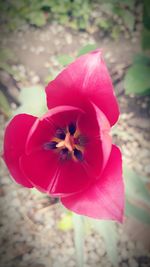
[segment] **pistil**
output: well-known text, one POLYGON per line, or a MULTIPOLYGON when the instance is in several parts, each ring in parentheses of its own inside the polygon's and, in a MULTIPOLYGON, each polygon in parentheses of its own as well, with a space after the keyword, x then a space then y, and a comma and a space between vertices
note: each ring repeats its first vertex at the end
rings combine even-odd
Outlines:
POLYGON ((67 133, 65 139, 65 140, 59 142, 56 146, 58 148, 67 148, 71 153, 73 151, 74 145, 73 139, 71 135, 69 134, 71 133, 67 133))

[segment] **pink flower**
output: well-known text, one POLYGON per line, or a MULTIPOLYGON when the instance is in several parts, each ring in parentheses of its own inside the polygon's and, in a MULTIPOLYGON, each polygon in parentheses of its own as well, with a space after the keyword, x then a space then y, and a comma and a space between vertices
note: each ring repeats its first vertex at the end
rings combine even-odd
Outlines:
POLYGON ((39 118, 26 114, 22 114, 15 116, 6 128, 4 142, 4 159, 11 174, 17 183, 29 188, 34 187, 53 196, 59 197, 63 205, 69 209, 77 213, 99 219, 109 219, 122 221, 124 205, 124 188, 122 178, 122 163, 121 154, 119 148, 112 144, 112 139, 110 133, 111 126, 115 124, 119 115, 118 105, 114 93, 112 83, 100 51, 96 50, 79 58, 60 73, 53 81, 49 83, 46 89, 47 103, 49 110, 43 117, 39 118))

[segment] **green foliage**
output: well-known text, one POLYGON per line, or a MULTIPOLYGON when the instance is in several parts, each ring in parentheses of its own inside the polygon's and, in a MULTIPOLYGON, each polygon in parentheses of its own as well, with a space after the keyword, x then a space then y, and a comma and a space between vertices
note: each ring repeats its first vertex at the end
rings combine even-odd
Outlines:
POLYGON ((98 20, 98 23, 97 23, 99 27, 103 29, 105 31, 110 30, 112 27, 112 23, 109 19, 105 18, 107 19, 102 19, 98 20))
POLYGON ((87 53, 91 51, 96 49, 97 45, 95 44, 87 44, 87 45, 80 49, 77 55, 78 57, 87 53))
POLYGON ((150 57, 146 56, 145 54, 141 53, 142 54, 137 54, 135 55, 133 60, 133 64, 143 64, 149 66, 150 66, 150 57))
POLYGON ((73 224, 72 213, 68 212, 67 212, 58 223, 58 229, 62 230, 63 231, 67 231, 72 229, 73 228, 73 224))
POLYGON ((90 12, 90 1, 88 0, 75 0, 77 1, 65 0, 60 1, 58 0, 52 0, 51 3, 51 11, 54 17, 55 18, 61 23, 62 23, 68 26, 72 25, 71 26, 76 29, 86 29, 88 25, 88 23, 90 12))
POLYGON ((150 30, 150 9, 149 0, 145 0, 143 1, 144 5, 143 20, 144 27, 150 30))
MULTIPOLYGON (((147 56, 143 54, 139 55, 136 55, 134 59, 133 64, 128 70, 125 76, 124 82, 125 84, 125 90, 127 94, 133 93, 134 94, 149 94, 150 92, 150 58, 147 56)), ((150 50, 150 7, 149 2, 148 0, 144 0, 143 3, 143 29, 141 39, 141 43, 143 50, 150 50)))
POLYGON ((46 17, 42 11, 37 11, 29 13, 26 17, 27 20, 29 20, 30 24, 35 25, 39 27, 44 26, 46 23, 46 17))
MULTIPOLYGON (((62 65, 64 67, 68 65, 69 64, 74 61, 74 57, 64 54, 63 55, 59 55, 57 58, 58 61, 60 65, 62 65)), ((80 49, 77 54, 77 58, 78 57, 87 53, 96 49, 97 47, 97 45, 93 43, 94 44, 88 44, 80 49)), ((47 79, 46 80, 47 82, 47 79)))
POLYGON ((135 22, 135 15, 133 11, 133 9, 135 4, 135 0, 129 1, 125 0, 119 1, 121 0, 113 0, 105 1, 101 0, 100 2, 101 6, 101 10, 106 14, 106 18, 98 19, 97 24, 100 28, 101 28, 106 32, 110 34, 112 38, 116 40, 119 36, 122 30, 120 26, 114 18, 114 14, 116 16, 117 14, 119 20, 120 18, 123 24, 127 31, 132 32, 134 28, 135 22), (115 27, 114 25, 115 23, 115 27))
POLYGON ((5 71, 11 75, 15 75, 16 74, 15 71, 13 71, 9 63, 12 62, 10 61, 16 62, 16 60, 15 56, 11 50, 7 48, 1 48, 0 53, 0 69, 4 70, 5 71))
POLYGON ((45 1, 33 0, 34 1, 27 0, 17 1, 19 0, 15 0, 13 1, 6 1, 0 4, 1 12, 1 20, 6 22, 7 24, 9 29, 13 30, 13 29, 17 28, 26 22, 28 22, 33 25, 38 26, 42 26, 46 24, 46 18, 45 13, 43 10, 44 6, 50 2, 51 1, 47 1, 47 3, 45 1))
POLYGON ((105 243, 106 248, 109 259, 113 265, 114 267, 118 266, 118 252, 117 245, 118 239, 117 230, 115 222, 111 221, 100 220, 96 220, 90 219, 91 223, 96 231, 102 236, 105 243))
POLYGON ((73 214, 73 219, 74 235, 74 239, 76 251, 77 261, 78 264, 76 265, 79 267, 83 267, 84 265, 84 237, 85 233, 84 228, 84 222, 83 217, 74 213, 73 214))
POLYGON ((0 69, 1 69, 5 71, 11 75, 14 76, 12 75, 16 75, 16 71, 13 70, 9 64, 4 62, 0 62, 0 69))
POLYGON ((20 93, 19 98, 21 105, 15 112, 15 114, 24 113, 28 113, 36 116, 40 116, 42 115, 47 111, 46 106, 46 99, 44 89, 40 86, 35 86, 37 87, 32 86, 32 87, 23 88, 20 93))
POLYGON ((142 222, 147 223, 145 224, 150 224, 150 216, 149 212, 144 209, 140 207, 135 205, 129 201, 127 199, 126 202, 126 215, 130 217, 134 217, 142 222))
POLYGON ((135 23, 135 17, 133 13, 130 11, 125 9, 121 11, 122 15, 122 16, 124 23, 128 29, 132 31, 134 27, 135 23))
POLYGON ((137 173, 130 169, 124 164, 124 169, 123 167, 124 173, 125 182, 126 190, 126 196, 129 198, 133 198, 138 201, 140 200, 141 201, 149 205, 150 205, 150 194, 146 186, 144 181, 145 179, 137 174, 137 173))
MULTIPOLYGON (((51 81, 56 78, 56 77, 59 73, 61 71, 56 70, 58 71, 54 70, 51 69, 50 72, 51 73, 47 75, 44 80, 45 80, 45 83, 46 85, 51 81)), ((63 65, 63 64, 62 63, 62 65, 63 65)))
POLYGON ((143 25, 142 40, 142 48, 145 50, 150 50, 150 7, 149 2, 148 0, 144 0, 143 2, 144 6, 143 17, 143 25))
POLYGON ((31 188, 31 191, 33 195, 34 195, 39 199, 46 197, 44 196, 46 195, 35 188, 31 188))
POLYGON ((117 25, 112 28, 111 36, 114 40, 118 40, 120 33, 120 27, 117 25))
POLYGON ((23 0, 21 1, 15 0, 13 1, 7 1, 0 3, 1 15, 1 20, 7 23, 8 27, 12 30, 18 27, 27 22, 38 27, 44 26, 48 20, 56 19, 59 22, 67 26, 71 26, 70 25, 76 29, 83 29, 87 28, 89 22, 90 10, 90 0, 78 0, 74 1, 68 0, 46 0, 42 1, 36 0, 31 1, 29 0, 23 0))
POLYGON ((59 55, 57 58, 58 62, 63 66, 65 66, 71 63, 74 59, 74 58, 68 55, 64 55, 66 54, 62 55, 59 55))
POLYGON ((141 57, 141 63, 139 59, 138 63, 133 64, 128 70, 125 76, 124 83, 125 89, 127 94, 133 93, 136 94, 143 94, 150 93, 150 65, 146 63, 149 61, 149 57, 146 61, 145 58, 147 57, 143 57, 142 59, 141 57))
POLYGON ((15 57, 13 53, 10 49, 6 48, 1 48, 0 53, 0 61, 3 62, 7 62, 9 60, 14 60, 15 58, 15 57))
POLYGON ((145 184, 144 179, 145 178, 140 177, 138 174, 131 170, 125 165, 124 166, 124 176, 125 180, 126 196, 126 215, 130 217, 134 217, 141 221, 145 223, 150 224, 150 215, 146 206, 150 206, 150 194, 145 184))
POLYGON ((0 89, 0 112, 2 112, 6 117, 10 117, 11 116, 11 112, 10 105, 6 97, 2 91, 0 89))
MULTIPOLYGON (((107 2, 102 0, 91 1, 91 0, 52 0, 45 0, 41 1, 37 0, 30 1, 30 0, 16 0, 12 1, 7 1, 0 3, 1 15, 1 21, 8 25, 9 29, 13 30, 21 26, 27 22, 35 26, 40 27, 45 25, 49 21, 55 20, 64 25, 72 28, 76 30, 85 30, 90 31, 91 25, 102 28, 102 29, 110 34, 113 30, 114 25, 114 21, 113 16, 117 14, 122 20, 127 29, 132 31, 135 22, 135 18, 133 12, 132 12, 135 2, 134 0, 130 1, 108 0, 107 2), (104 18, 95 18, 93 15, 93 11, 95 11, 95 4, 100 7, 104 15, 104 18), (107 15, 105 20, 105 14, 107 15)), ((115 32, 112 36, 116 37, 115 32)))
POLYGON ((142 48, 145 50, 150 50, 150 30, 146 28, 144 28, 142 34, 142 48))

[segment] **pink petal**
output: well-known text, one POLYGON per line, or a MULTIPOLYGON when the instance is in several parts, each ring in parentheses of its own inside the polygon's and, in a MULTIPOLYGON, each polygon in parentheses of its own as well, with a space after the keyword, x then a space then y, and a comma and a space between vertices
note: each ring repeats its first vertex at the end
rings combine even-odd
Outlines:
POLYGON ((97 50, 85 55, 84 55, 77 59, 59 74, 56 79, 49 83, 46 89, 47 99, 47 104, 49 109, 56 106, 63 105, 70 105, 77 106, 84 109, 84 102, 91 101, 99 107, 108 119, 111 125, 115 124, 118 118, 119 114, 118 106, 114 92, 112 82, 105 64, 100 51, 97 50))
POLYGON ((98 169, 102 171, 104 168, 107 162, 110 155, 112 144, 112 138, 110 135, 110 125, 108 120, 104 114, 95 104, 91 103, 88 107, 86 114, 83 114, 80 118, 78 122, 78 126, 80 130, 80 132, 88 138, 88 141, 85 147, 85 154, 87 153, 89 160, 87 159, 89 165, 93 166, 93 169, 98 170, 98 169))
POLYGON ((80 192, 87 188, 91 182, 96 177, 91 176, 86 167, 83 163, 74 161, 72 159, 64 162, 59 162, 57 172, 53 186, 49 192, 52 195, 59 195, 61 196, 67 194, 67 195, 74 194, 78 192, 80 192))
POLYGON ((30 115, 25 114, 22 114, 15 116, 8 125, 5 132, 4 141, 4 152, 3 157, 6 164, 11 174, 17 183, 18 183, 26 187, 32 187, 31 183, 28 180, 25 176, 20 168, 19 161, 20 157, 24 154, 25 146, 26 142, 30 129, 36 120, 36 117, 34 117, 30 115))
POLYGON ((53 178, 57 169, 57 158, 58 158, 56 153, 50 150, 51 151, 46 151, 41 149, 41 150, 34 151, 34 152, 29 155, 23 155, 20 160, 20 166, 25 175, 35 187, 42 191, 48 192, 48 188, 51 188, 53 182, 53 178))
POLYGON ((106 167, 103 172, 103 173, 99 179, 85 191, 75 195, 61 198, 62 204, 67 208, 79 214, 84 215, 98 219, 107 219, 116 220, 122 222, 123 218, 124 202, 124 187, 122 177, 122 165, 121 154, 118 148, 113 144, 111 154, 106 167))
POLYGON ((93 176, 93 179, 97 179, 99 176, 102 170, 103 159, 103 155, 101 143, 99 140, 92 140, 88 142, 87 143, 85 147, 84 155, 85 161, 84 165, 88 172, 89 173, 93 176))
POLYGON ((102 143, 103 159, 103 168, 104 168, 109 158, 111 152, 112 144, 112 138, 110 134, 110 126, 109 122, 104 114, 97 106, 93 104, 94 109, 95 109, 97 121, 99 126, 100 132, 100 138, 102 143))
POLYGON ((42 191, 44 191, 52 195, 59 195, 72 194, 81 191, 87 187, 93 178, 87 172, 82 163, 73 161, 72 159, 65 161, 60 160, 59 155, 56 151, 45 151, 41 149, 35 151, 29 155, 23 155, 20 161, 20 166, 24 173, 35 187, 42 191))

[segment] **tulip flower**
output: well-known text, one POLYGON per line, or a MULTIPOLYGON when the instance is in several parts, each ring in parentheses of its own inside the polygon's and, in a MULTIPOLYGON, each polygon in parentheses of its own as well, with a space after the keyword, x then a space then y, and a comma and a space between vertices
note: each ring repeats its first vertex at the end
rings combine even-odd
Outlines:
POLYGON ((31 188, 33 187, 54 197, 58 197, 64 206, 73 212, 98 219, 105 219, 116 220, 121 222, 123 218, 124 202, 124 188, 122 176, 122 160, 121 153, 118 147, 112 143, 112 138, 110 132, 112 126, 117 122, 119 114, 118 104, 114 92, 112 82, 102 56, 101 51, 97 50, 80 57, 74 62, 67 67, 52 81, 47 85, 46 90, 48 112, 40 118, 27 114, 20 114, 16 116, 11 120, 6 129, 4 139, 4 149, 3 158, 11 174, 15 181, 25 187, 31 188))

